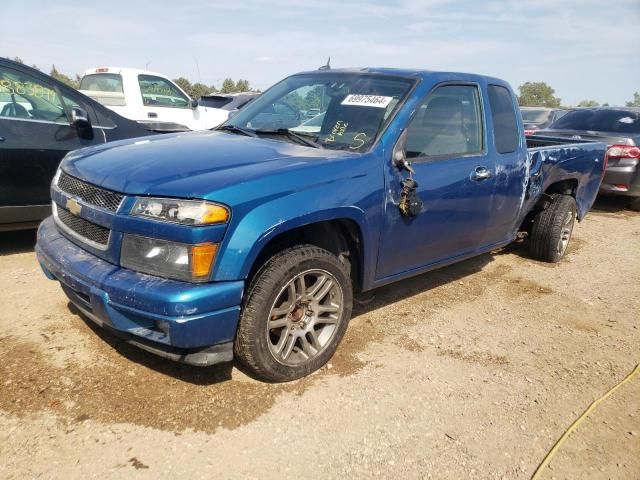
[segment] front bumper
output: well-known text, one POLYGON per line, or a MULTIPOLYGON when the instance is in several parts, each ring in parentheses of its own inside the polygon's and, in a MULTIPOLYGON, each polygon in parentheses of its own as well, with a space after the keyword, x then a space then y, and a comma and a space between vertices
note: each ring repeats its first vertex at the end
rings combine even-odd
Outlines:
POLYGON ((240 305, 244 286, 243 281, 196 284, 159 278, 125 269, 101 259, 81 248, 61 234, 50 217, 40 224, 36 249, 37 257, 47 277, 58 280, 72 303, 89 318, 99 325, 117 334, 131 344, 170 359, 196 365, 208 365, 232 360, 232 347, 239 318, 240 305))

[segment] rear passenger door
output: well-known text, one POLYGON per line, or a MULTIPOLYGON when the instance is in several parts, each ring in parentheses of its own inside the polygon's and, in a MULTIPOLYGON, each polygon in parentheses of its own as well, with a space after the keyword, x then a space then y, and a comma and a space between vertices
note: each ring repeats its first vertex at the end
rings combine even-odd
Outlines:
POLYGON ((400 183, 406 174, 391 168, 387 182, 386 225, 383 231, 377 273, 379 279, 440 263, 466 255, 482 248, 486 243, 486 227, 490 223, 492 196, 494 186, 495 166, 486 146, 481 91, 478 84, 455 83, 437 86, 426 96, 407 127, 406 154, 416 172, 413 177, 418 183, 417 192, 423 203, 421 212, 413 218, 402 217, 398 207, 400 183))

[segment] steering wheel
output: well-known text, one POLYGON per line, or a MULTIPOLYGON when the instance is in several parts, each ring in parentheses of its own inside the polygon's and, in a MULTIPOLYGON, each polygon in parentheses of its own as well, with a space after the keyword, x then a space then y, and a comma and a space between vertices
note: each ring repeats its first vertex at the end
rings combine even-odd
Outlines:
POLYGON ((23 106, 19 104, 15 103, 8 103, 3 107, 1 113, 0 111, 0 116, 8 117, 21 118, 30 118, 27 109, 23 106))

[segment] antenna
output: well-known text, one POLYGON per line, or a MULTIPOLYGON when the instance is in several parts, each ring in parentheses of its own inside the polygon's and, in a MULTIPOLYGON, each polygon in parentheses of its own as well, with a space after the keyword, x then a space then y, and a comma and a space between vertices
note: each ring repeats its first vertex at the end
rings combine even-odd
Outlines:
POLYGON ((147 61, 145 65, 145 70, 148 70, 149 64, 152 62, 148 61, 147 61))
POLYGON ((329 56, 326 64, 318 68, 318 70, 324 71, 325 70, 331 70, 330 61, 331 57, 329 56))

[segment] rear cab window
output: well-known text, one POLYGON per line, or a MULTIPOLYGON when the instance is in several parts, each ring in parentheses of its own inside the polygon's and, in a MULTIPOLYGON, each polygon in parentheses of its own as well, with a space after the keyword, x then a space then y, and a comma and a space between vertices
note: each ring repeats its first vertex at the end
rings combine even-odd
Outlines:
POLYGON ((99 91, 106 92, 123 93, 123 89, 122 76, 118 74, 108 73, 99 73, 95 74, 85 75, 82 79, 80 83, 79 89, 89 91, 99 91))
POLYGON ((161 77, 150 75, 138 75, 138 80, 144 106, 151 106, 175 108, 190 108, 190 99, 185 95, 173 84, 166 79, 161 77))
POLYGON ((520 142, 520 132, 518 128, 515 105, 511 93, 507 88, 497 85, 488 85, 488 94, 494 133, 494 140, 496 148, 499 154, 511 153, 517 150, 520 142))

